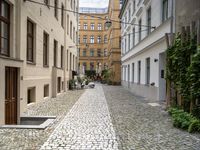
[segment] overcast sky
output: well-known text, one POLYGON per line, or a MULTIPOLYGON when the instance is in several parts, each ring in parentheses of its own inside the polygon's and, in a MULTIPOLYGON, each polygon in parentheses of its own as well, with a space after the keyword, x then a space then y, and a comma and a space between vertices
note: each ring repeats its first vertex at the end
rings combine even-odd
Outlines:
POLYGON ((110 0, 80 0, 80 7, 88 7, 99 8, 103 8, 108 7, 108 1, 110 0))

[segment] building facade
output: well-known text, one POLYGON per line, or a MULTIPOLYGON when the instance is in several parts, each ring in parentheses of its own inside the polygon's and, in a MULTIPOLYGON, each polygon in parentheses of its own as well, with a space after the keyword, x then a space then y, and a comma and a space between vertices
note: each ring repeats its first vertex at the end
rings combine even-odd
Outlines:
POLYGON ((165 52, 167 48, 165 33, 175 32, 171 29, 174 25, 172 21, 172 14, 174 14, 174 10, 172 10, 172 0, 124 0, 120 15, 122 22, 122 28, 121 32, 122 40, 121 44, 122 46, 122 59, 121 57, 122 65, 122 85, 135 94, 141 96, 145 97, 150 100, 156 101, 165 100, 166 96, 165 65, 166 67, 166 54, 165 52))
MULTIPOLYGON (((107 68, 107 62, 108 52, 107 47, 108 39, 107 30, 105 26, 105 20, 101 19, 98 18, 104 18, 104 19, 108 17, 108 13, 100 13, 102 14, 96 13, 85 13, 79 12, 81 13, 79 19, 79 56, 80 70, 84 69, 86 72, 86 70, 90 70, 97 71, 98 68, 101 68, 103 70, 107 68)), ((97 12, 99 12, 97 7, 97 12)))
POLYGON ((108 54, 109 52, 108 59, 108 68, 110 69, 112 77, 111 78, 112 83, 117 85, 121 84, 121 26, 119 17, 120 11, 120 5, 121 1, 119 0, 111 0, 109 1, 108 14, 108 18, 111 22, 112 23, 110 28, 108 30, 108 39, 109 37, 108 44, 108 54))
POLYGON ((76 13, 66 12, 65 9, 77 11, 78 9, 78 1, 58 0, 35 1, 36 3, 21 0, 17 1, 13 0, 0 0, 1 14, 1 34, 5 37, 1 37, 0 50, 0 71, 2 74, 0 77, 1 86, 0 97, 0 124, 18 124, 20 121, 20 116, 30 104, 33 104, 47 98, 55 97, 59 94, 65 92, 67 89, 67 81, 70 79, 72 70, 76 70, 77 55, 76 38, 78 34, 78 16, 76 13))
POLYGON ((120 59, 121 53, 120 46, 120 25, 118 15, 119 17, 120 9, 120 1, 109 0, 109 5, 107 9, 91 8, 80 8, 80 20, 79 24, 80 34, 79 38, 80 50, 80 68, 85 68, 85 70, 97 70, 101 67, 101 70, 107 69, 111 71, 112 75, 111 80, 114 84, 120 84, 121 82, 121 63, 120 59), (109 20, 115 20, 110 27, 106 27, 106 22, 109 20), (90 13, 85 13, 86 11, 90 13))

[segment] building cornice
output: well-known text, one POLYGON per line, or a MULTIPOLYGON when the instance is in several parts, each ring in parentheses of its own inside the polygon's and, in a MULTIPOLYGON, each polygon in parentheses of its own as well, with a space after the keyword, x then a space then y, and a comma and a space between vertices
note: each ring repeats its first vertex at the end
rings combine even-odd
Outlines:
POLYGON ((128 1, 129 0, 124 0, 123 4, 122 5, 121 12, 120 10, 119 18, 121 19, 127 5, 128 1))

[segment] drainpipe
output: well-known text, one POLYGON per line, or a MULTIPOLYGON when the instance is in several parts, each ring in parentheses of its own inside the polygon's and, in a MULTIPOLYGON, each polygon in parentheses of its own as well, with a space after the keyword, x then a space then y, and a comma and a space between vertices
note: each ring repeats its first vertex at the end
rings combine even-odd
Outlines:
MULTIPOLYGON (((174 26, 174 0, 171 0, 171 17, 170 30, 170 34, 172 38, 174 26)), ((171 43, 172 41, 174 39, 171 39, 171 43)))

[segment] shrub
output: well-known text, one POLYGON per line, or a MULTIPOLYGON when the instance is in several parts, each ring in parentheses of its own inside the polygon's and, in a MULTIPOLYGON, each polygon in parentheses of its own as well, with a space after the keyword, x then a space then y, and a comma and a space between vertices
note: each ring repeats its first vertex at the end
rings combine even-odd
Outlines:
POLYGON ((184 112, 184 110, 176 108, 170 108, 168 111, 169 113, 172 117, 173 121, 173 125, 178 128, 185 129, 183 130, 188 130, 188 132, 196 132, 194 131, 199 132, 200 130, 200 120, 196 118, 192 115, 186 112, 184 112))
POLYGON ((191 133, 197 131, 195 132, 200 132, 200 121, 196 119, 194 120, 193 120, 188 129, 188 133, 189 131, 191 133))

